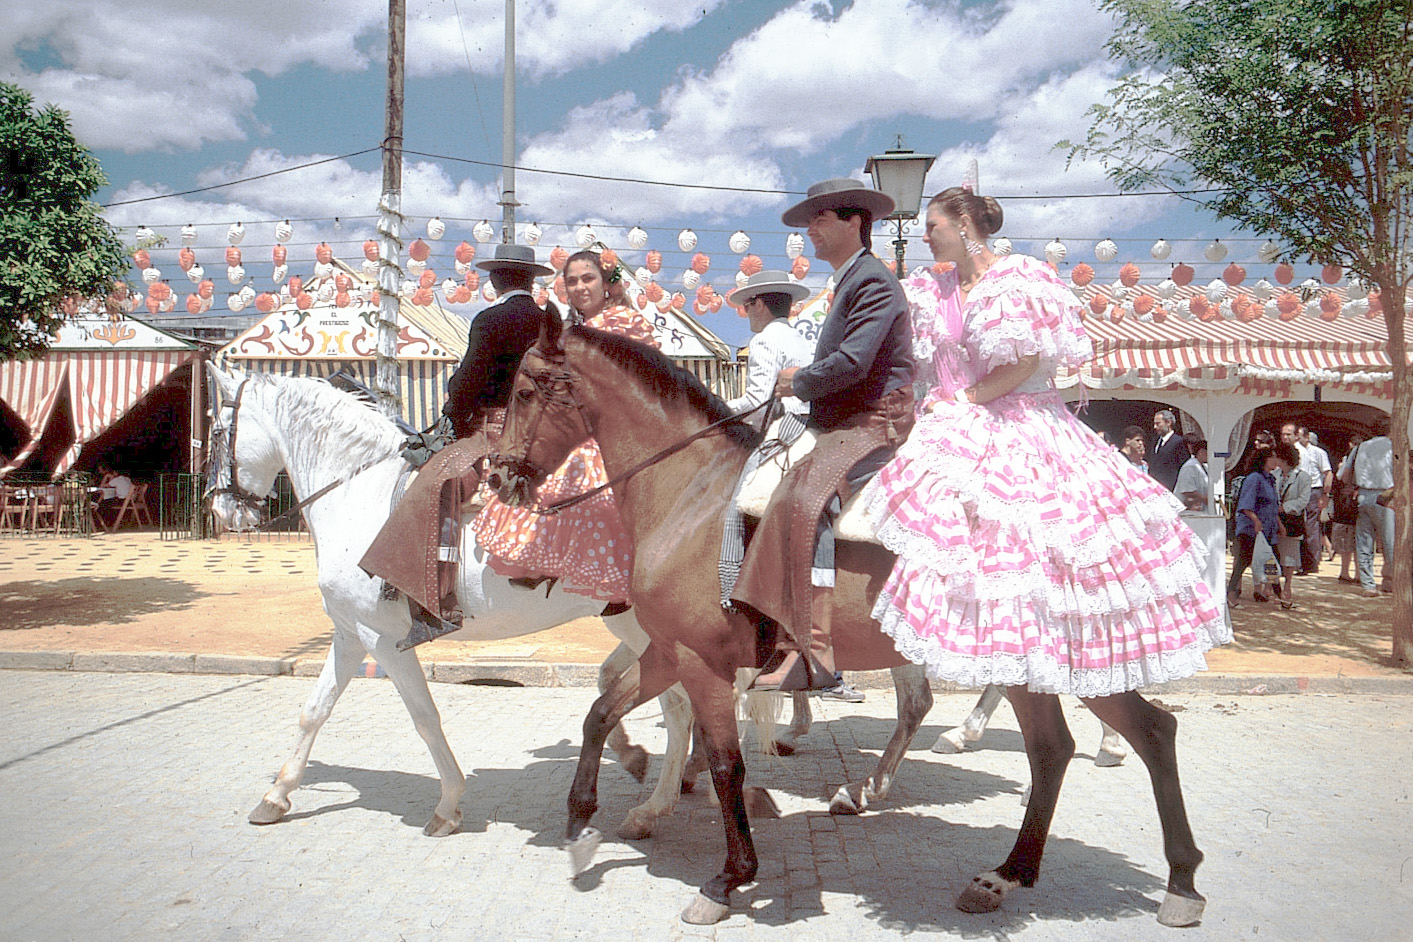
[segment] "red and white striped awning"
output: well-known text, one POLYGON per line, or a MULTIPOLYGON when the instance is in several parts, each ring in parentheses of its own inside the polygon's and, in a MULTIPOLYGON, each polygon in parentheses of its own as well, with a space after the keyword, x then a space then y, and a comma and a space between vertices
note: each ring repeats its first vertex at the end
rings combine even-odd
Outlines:
POLYGON ((0 477, 25 463, 45 434, 61 394, 68 392, 73 420, 74 442, 52 471, 56 476, 68 470, 78 458, 82 446, 98 437, 178 368, 198 358, 200 353, 189 348, 157 351, 52 352, 40 360, 0 362, 0 397, 18 414, 30 438, 0 469, 0 477))

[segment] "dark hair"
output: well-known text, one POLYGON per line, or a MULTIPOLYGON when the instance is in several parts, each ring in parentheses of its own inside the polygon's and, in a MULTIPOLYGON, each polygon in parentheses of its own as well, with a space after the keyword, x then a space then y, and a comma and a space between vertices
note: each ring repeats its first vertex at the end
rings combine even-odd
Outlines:
POLYGON ((1271 452, 1277 459, 1282 461, 1292 467, 1297 467, 1301 464, 1298 451, 1293 444, 1290 444, 1283 441, 1278 441, 1272 447, 1271 452))
POLYGON ((866 209, 854 207, 845 207, 834 210, 836 217, 843 221, 856 217, 860 217, 862 221, 859 229, 860 239, 866 252, 872 252, 871 235, 873 220, 871 212, 866 209))
POLYGON ((605 285, 609 300, 613 303, 627 303, 627 293, 618 265, 612 270, 606 270, 603 264, 601 254, 590 249, 584 249, 574 253, 566 259, 563 271, 567 272, 569 265, 578 262, 587 263, 597 272, 605 285))
POLYGON ((1184 441, 1191 455, 1195 456, 1200 451, 1208 448, 1208 443, 1206 439, 1201 438, 1195 433, 1187 433, 1184 437, 1184 441))
POLYGON ((498 295, 511 290, 529 290, 533 285, 534 277, 533 273, 527 270, 518 268, 497 268, 488 271, 489 280, 498 295))
POLYGON ((786 318, 790 315, 793 304, 793 300, 790 294, 783 292, 763 292, 754 296, 764 303, 773 318, 786 318))
POLYGON ((1126 426, 1122 433, 1122 441, 1126 442, 1135 437, 1144 437, 1146 434, 1142 427, 1135 425, 1126 426))
POLYGON ((1003 222, 1003 210, 994 198, 977 196, 968 189, 956 185, 933 196, 928 205, 929 209, 935 205, 950 218, 960 220, 963 215, 969 217, 983 237, 991 235, 999 231, 1003 222))

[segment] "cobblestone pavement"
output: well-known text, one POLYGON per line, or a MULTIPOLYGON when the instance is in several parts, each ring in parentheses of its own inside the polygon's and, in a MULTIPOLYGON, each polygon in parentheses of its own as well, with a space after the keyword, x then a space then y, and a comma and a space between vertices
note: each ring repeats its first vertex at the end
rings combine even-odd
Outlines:
MULTIPOLYGON (((1413 697, 1162 695, 1179 714, 1183 781, 1198 843, 1208 855, 1197 882, 1210 901, 1200 928, 1166 931, 1154 921, 1167 873, 1146 773, 1134 757, 1112 770, 1091 763, 1100 730, 1075 701, 1066 703, 1080 751, 1068 774, 1039 886, 1017 892, 992 917, 961 914, 951 900, 973 874, 1001 862, 1013 839, 1028 773, 1013 715, 1003 706, 980 749, 960 756, 935 756, 926 747, 971 707, 971 695, 941 695, 886 804, 861 818, 830 817, 825 801, 839 783, 869 772, 892 727, 892 698, 874 691, 865 704, 821 703, 825 719, 788 760, 750 756, 751 782, 770 787, 783 816, 755 824, 762 876, 718 927, 686 927, 677 915, 724 857, 718 817, 700 787, 650 841, 626 843, 611 837, 619 818, 647 793, 610 760, 603 765, 597 823, 609 835, 593 868, 571 883, 561 842, 565 799, 590 690, 441 686, 435 689, 449 737, 469 775, 463 833, 437 841, 420 834, 438 795, 432 763, 388 681, 355 680, 315 746, 311 766, 285 823, 256 828, 245 821, 294 742, 295 718, 313 680, 289 677, 3 671, 0 682, 6 732, 0 746, 0 934, 4 940, 299 940, 574 939, 880 939, 916 933, 945 938, 1051 940, 1405 940, 1413 917, 1413 697)), ((666 737, 647 706, 629 732, 658 752, 666 737)))

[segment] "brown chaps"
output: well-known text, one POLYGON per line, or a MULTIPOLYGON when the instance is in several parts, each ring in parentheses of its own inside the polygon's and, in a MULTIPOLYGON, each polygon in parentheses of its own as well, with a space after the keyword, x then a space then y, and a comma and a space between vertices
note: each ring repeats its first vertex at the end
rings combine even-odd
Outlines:
POLYGON ((914 420, 912 388, 906 386, 868 404, 844 426, 821 434, 813 451, 787 472, 776 490, 748 546, 732 599, 749 606, 781 625, 804 651, 809 647, 812 596, 811 571, 818 528, 827 503, 837 494, 842 502, 851 496, 847 479, 850 471, 866 458, 881 450, 894 451, 911 429, 914 420))
POLYGON ((504 424, 504 410, 494 410, 478 421, 475 433, 443 447, 424 464, 358 564, 368 575, 381 578, 429 611, 457 624, 461 621, 456 599, 463 505, 471 501, 480 486, 478 462, 493 450, 504 424))

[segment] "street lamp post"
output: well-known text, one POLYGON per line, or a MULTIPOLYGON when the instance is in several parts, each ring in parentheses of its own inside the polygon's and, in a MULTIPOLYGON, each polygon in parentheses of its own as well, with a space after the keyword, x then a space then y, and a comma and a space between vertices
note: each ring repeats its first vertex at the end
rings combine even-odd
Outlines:
POLYGON ((936 159, 935 155, 919 154, 903 146, 901 135, 896 140, 894 146, 883 154, 869 157, 864 170, 872 176, 875 188, 892 198, 895 205, 895 211, 885 218, 895 223, 897 237, 894 242, 896 261, 896 274, 900 280, 906 276, 904 227, 906 222, 918 218, 926 174, 936 159))

